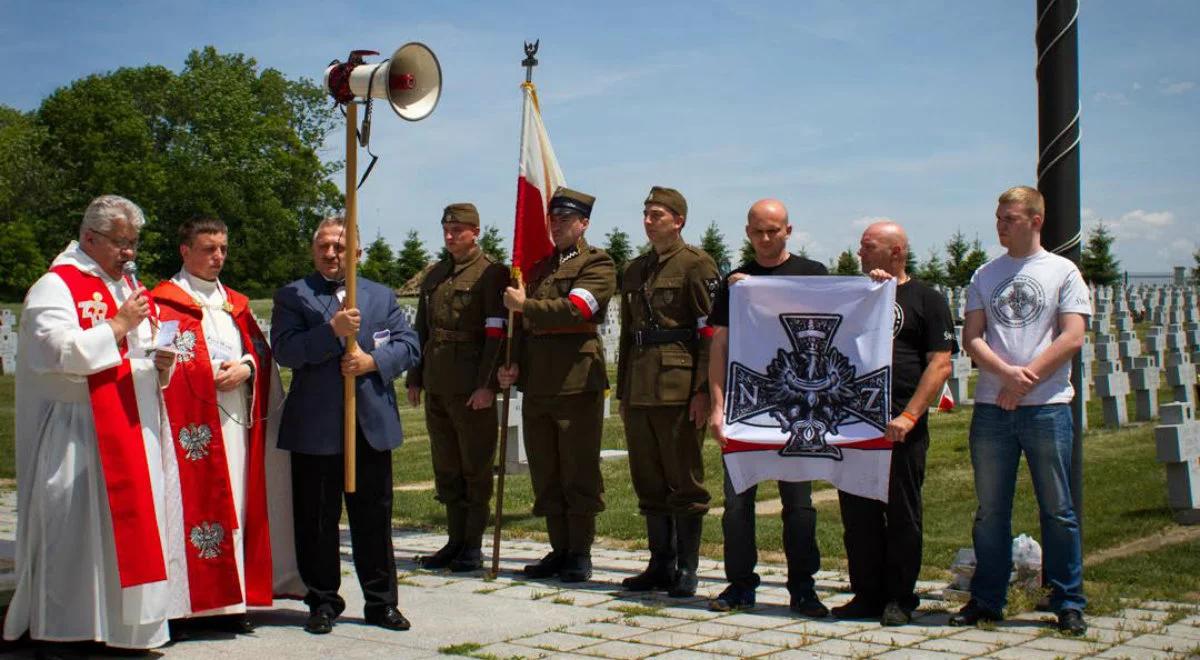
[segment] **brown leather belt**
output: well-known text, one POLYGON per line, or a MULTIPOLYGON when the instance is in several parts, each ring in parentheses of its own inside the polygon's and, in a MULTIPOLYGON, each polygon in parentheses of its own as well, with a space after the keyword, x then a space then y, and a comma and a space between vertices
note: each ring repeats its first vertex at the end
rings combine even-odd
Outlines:
POLYGON ((483 333, 435 328, 432 331, 432 338, 436 341, 447 342, 472 343, 482 341, 484 337, 483 333))
POLYGON ((583 323, 574 325, 549 328, 542 328, 530 329, 529 333, 534 336, 539 336, 569 334, 579 334, 598 335, 598 324, 594 323, 583 323))

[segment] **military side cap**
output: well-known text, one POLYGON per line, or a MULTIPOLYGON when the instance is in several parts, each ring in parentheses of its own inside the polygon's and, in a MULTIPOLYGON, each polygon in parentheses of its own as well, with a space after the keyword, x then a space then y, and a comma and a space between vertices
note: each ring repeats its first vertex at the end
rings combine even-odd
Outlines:
POLYGON ((585 217, 590 217, 591 212, 595 201, 595 197, 560 186, 554 193, 549 204, 548 210, 553 210, 557 208, 565 208, 579 213, 585 217))
POLYGON ((685 217, 687 216, 687 203, 684 197, 678 190, 671 188, 657 186, 653 186, 644 204, 649 204, 654 203, 664 206, 676 214, 685 217))
POLYGON ((445 207, 443 217, 441 221, 443 224, 451 222, 455 222, 476 227, 480 227, 480 220, 478 212, 475 206, 471 203, 456 203, 445 207))

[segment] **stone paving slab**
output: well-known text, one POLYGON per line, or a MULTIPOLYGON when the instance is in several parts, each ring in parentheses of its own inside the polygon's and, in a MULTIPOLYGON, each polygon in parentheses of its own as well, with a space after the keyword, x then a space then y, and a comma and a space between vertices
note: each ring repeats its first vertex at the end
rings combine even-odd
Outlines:
MULTIPOLYGON (((520 568, 550 551, 545 544, 523 539, 504 543, 500 575, 490 580, 480 571, 464 574, 420 570, 413 558, 439 549, 445 536, 424 532, 399 531, 395 536, 401 609, 415 624, 410 632, 394 632, 367 625, 361 620, 362 599, 346 552, 343 567, 343 594, 349 606, 330 636, 310 636, 301 630, 307 612, 302 602, 280 601, 274 609, 252 613, 259 629, 251 636, 199 635, 156 651, 163 658, 237 660, 332 658, 430 658, 446 652, 477 657, 626 658, 834 658, 878 656, 892 658, 987 657, 1032 660, 1088 654, 1108 658, 1181 657, 1200 652, 1200 607, 1193 603, 1129 602, 1112 616, 1087 617, 1090 633, 1084 638, 1065 638, 1053 630, 1054 617, 1045 613, 1027 612, 986 628, 950 628, 946 621, 958 605, 942 601, 938 583, 922 583, 923 600, 912 625, 885 628, 873 621, 812 620, 789 611, 783 566, 761 564, 765 582, 758 591, 758 606, 742 612, 713 612, 706 601, 724 589, 721 563, 704 559, 705 578, 695 599, 672 599, 661 593, 625 593, 619 582, 643 567, 646 553, 607 549, 596 550, 594 580, 578 584, 526 580, 520 568)), ((821 598, 830 606, 850 599, 845 574, 825 569, 818 574, 821 598)), ((46 645, 0 646, 4 657, 35 658, 46 645)), ((0 529, 0 560, 12 540, 0 529)), ((0 495, 0 519, 13 504, 0 495)))

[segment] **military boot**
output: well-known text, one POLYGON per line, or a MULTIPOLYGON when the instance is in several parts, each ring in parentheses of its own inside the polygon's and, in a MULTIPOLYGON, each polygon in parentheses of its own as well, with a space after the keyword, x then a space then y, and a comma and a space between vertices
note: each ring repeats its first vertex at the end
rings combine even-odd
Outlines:
POLYGON ((464 544, 464 537, 466 514, 465 508, 457 504, 451 504, 446 506, 448 529, 448 540, 446 544, 432 555, 421 557, 419 563, 421 568, 429 570, 437 570, 447 567, 462 551, 464 544))
POLYGON ((668 590, 668 596, 678 598, 694 596, 698 583, 697 573, 703 521, 703 515, 688 515, 674 517, 675 522, 678 554, 677 561, 678 569, 673 583, 668 590))
POLYGON ((560 579, 564 582, 582 582, 590 578, 592 574, 590 551, 595 535, 595 514, 577 514, 568 516, 569 534, 569 551, 565 562, 559 574, 560 579))
POLYGON ((675 580, 676 564, 675 531, 672 516, 660 514, 647 514, 646 523, 648 544, 651 555, 648 566, 640 574, 624 579, 621 584, 629 591, 645 591, 670 588, 675 580))
POLYGON ((483 535, 487 525, 489 512, 488 507, 470 507, 466 511, 463 546, 459 554, 449 564, 450 572, 468 572, 482 568, 482 554, 481 550, 483 535))
POLYGON ((548 515, 546 520, 552 551, 545 556, 538 562, 524 566, 523 573, 528 577, 536 579, 552 577, 558 574, 566 560, 569 536, 566 516, 560 515, 548 515))

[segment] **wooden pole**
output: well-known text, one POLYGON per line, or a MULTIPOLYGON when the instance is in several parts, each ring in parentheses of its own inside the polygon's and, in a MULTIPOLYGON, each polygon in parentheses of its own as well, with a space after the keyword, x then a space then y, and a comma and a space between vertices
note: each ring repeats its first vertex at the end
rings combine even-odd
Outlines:
MULTIPOLYGON (((498 576, 500 546, 503 515, 503 506, 506 470, 506 465, 511 387, 503 389, 498 452, 498 462, 496 467, 497 479, 497 486, 496 505, 493 538, 492 560, 490 572, 492 577, 498 576)), ((514 329, 515 315, 510 309, 508 316, 507 333, 504 365, 508 366, 511 361, 511 349, 514 329)), ((519 269, 514 267, 512 283, 519 282, 519 269)))
MULTIPOLYGON (((345 309, 356 308, 356 274, 358 243, 356 220, 357 204, 357 105, 353 100, 346 104, 345 223, 345 248, 343 265, 345 278, 345 309)), ((344 376, 344 492, 353 494, 356 490, 356 376, 344 376)), ((351 335, 346 338, 346 355, 358 350, 356 336, 351 335)))

